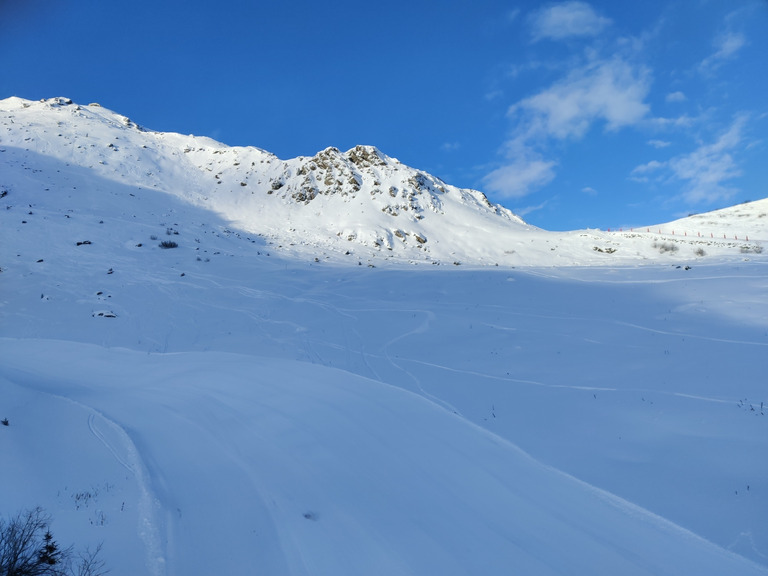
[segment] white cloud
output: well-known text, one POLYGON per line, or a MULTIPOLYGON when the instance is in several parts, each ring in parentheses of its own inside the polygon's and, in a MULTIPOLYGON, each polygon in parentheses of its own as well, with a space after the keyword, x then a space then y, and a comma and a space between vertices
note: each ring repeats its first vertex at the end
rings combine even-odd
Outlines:
POLYGON ((518 208, 514 208, 514 213, 522 218, 526 217, 530 213, 540 210, 544 208, 549 204, 549 199, 537 205, 518 208))
POLYGON ((619 57, 594 60, 572 71, 564 78, 539 93, 524 99, 510 107, 509 115, 516 124, 504 147, 507 162, 486 176, 483 181, 489 190, 507 198, 518 198, 529 194, 551 182, 555 176, 556 160, 545 159, 543 152, 553 141, 582 138, 595 123, 602 122, 609 131, 641 123, 649 112, 649 107, 644 101, 649 89, 649 72, 643 67, 634 65, 619 57))
POLYGON ((746 40, 743 34, 739 33, 728 33, 721 37, 717 42, 718 48, 717 52, 713 56, 721 59, 725 59, 733 57, 746 43, 746 40))
POLYGON ((539 158, 521 156, 514 159, 509 163, 493 171, 483 178, 486 188, 504 198, 517 198, 525 196, 536 189, 544 186, 553 180, 555 175, 554 167, 557 163, 539 158))
POLYGON ((667 147, 671 145, 671 142, 656 139, 652 139, 647 141, 648 144, 656 148, 663 148, 667 147))
POLYGON ((496 89, 490 91, 485 94, 484 98, 488 101, 492 101, 502 96, 504 91, 496 89))
POLYGON ((459 142, 445 142, 440 147, 442 151, 449 152, 453 151, 458 150, 461 146, 459 142))
POLYGON ((597 195, 598 193, 594 188, 590 187, 585 187, 581 189, 581 192, 593 196, 597 195))
POLYGON ((743 131, 747 119, 745 115, 735 120, 731 127, 712 144, 701 146, 690 154, 676 157, 669 161, 669 167, 677 179, 688 181, 689 185, 684 194, 686 200, 696 203, 710 203, 718 200, 727 199, 737 192, 737 188, 729 187, 724 183, 741 175, 741 171, 732 155, 732 151, 742 143, 744 138, 743 131))
POLYGON ((697 117, 692 117, 686 114, 684 114, 675 118, 655 117, 649 120, 650 125, 661 130, 670 130, 690 128, 697 124, 701 124, 706 119, 706 115, 701 115, 697 117))
POLYGON ((531 15, 530 22, 533 40, 538 41, 543 39, 560 40, 572 37, 585 36, 596 36, 611 23, 611 20, 597 14, 589 4, 579 1, 569 1, 542 8, 531 15))
POLYGON ((520 113, 529 131, 560 139, 581 137, 596 120, 605 120, 608 130, 615 130, 621 127, 638 123, 649 112, 649 107, 644 101, 649 89, 649 72, 641 67, 635 67, 620 57, 591 63, 570 73, 564 80, 537 94, 523 100, 509 109, 511 114, 520 113))
POLYGON ((629 178, 639 182, 649 182, 652 176, 657 181, 668 181, 677 180, 687 182, 682 197, 690 203, 708 203, 729 198, 739 190, 727 185, 728 181, 738 177, 742 172, 733 156, 733 152, 744 143, 744 130, 747 120, 747 116, 738 116, 727 131, 723 132, 712 144, 702 144, 692 152, 674 157, 664 162, 654 160, 633 169, 629 178))
POLYGON ((671 93, 666 96, 666 101, 671 103, 674 102, 683 102, 687 100, 687 98, 684 93, 680 91, 676 91, 671 93))
POLYGON ((635 181, 644 183, 650 181, 649 174, 657 172, 666 166, 666 163, 653 160, 645 164, 635 167, 630 174, 630 179, 635 181))
POLYGON ((667 163, 653 160, 645 164, 639 166, 632 170, 632 174, 643 174, 655 171, 665 166, 667 163))
POLYGON ((735 32, 728 32, 719 36, 715 41, 715 52, 703 60, 699 66, 699 70, 705 74, 709 74, 714 72, 728 60, 733 58, 746 43, 746 39, 743 34, 735 32))

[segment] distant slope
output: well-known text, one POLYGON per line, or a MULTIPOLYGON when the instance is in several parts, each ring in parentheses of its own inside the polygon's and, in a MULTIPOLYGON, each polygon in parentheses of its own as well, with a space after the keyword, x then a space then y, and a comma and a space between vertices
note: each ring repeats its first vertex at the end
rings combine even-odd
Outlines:
POLYGON ((696 214, 664 224, 651 227, 652 230, 662 228, 668 233, 674 230, 676 235, 687 235, 692 237, 700 234, 704 237, 725 238, 733 240, 758 240, 762 242, 768 241, 768 198, 760 200, 747 202, 730 207, 705 213, 696 214))
POLYGON ((704 257, 741 257, 741 252, 757 253, 755 242, 768 238, 765 222, 755 215, 747 232, 741 232, 742 212, 726 214, 718 223, 706 223, 714 231, 705 246, 697 239, 678 234, 685 229, 693 230, 700 222, 680 223, 674 243, 680 250, 666 250, 658 227, 625 234, 593 230, 556 233, 533 228, 504 207, 493 204, 479 191, 456 188, 429 174, 404 165, 371 146, 358 146, 344 153, 331 147, 311 157, 281 160, 266 151, 251 147, 229 147, 208 138, 147 131, 127 118, 96 105, 81 106, 61 97, 39 102, 10 98, 0 101, 0 164, 3 168, 0 184, 10 196, 7 202, 44 203, 48 195, 61 189, 63 182, 42 171, 41 158, 55 159, 70 168, 68 190, 78 190, 77 181, 89 175, 130 187, 172 195, 222 216, 232 227, 263 238, 274 249, 306 259, 330 260, 352 264, 371 264, 385 261, 485 265, 600 265, 653 260, 685 261, 704 257), (744 237, 731 237, 732 230, 744 237))

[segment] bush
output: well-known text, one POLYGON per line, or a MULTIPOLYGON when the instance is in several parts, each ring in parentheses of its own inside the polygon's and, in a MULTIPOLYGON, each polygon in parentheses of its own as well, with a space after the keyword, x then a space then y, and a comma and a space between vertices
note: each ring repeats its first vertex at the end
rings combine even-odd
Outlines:
POLYGON ((179 247, 177 243, 173 241, 161 241, 159 245, 160 248, 167 249, 179 247))
POLYGON ((753 244, 755 245, 744 245, 740 248, 741 253, 748 253, 753 252, 756 254, 760 254, 764 251, 763 250, 762 246, 758 244, 753 244))
POLYGON ((72 547, 60 549, 49 528, 50 517, 39 507, 18 514, 7 521, 0 519, 0 576, 103 576, 106 572, 103 561, 98 558, 100 546, 93 552, 88 551, 74 556, 72 547))
POLYGON ((660 253, 672 252, 673 253, 678 251, 678 246, 669 242, 659 243, 654 242, 653 247, 658 249, 660 253))

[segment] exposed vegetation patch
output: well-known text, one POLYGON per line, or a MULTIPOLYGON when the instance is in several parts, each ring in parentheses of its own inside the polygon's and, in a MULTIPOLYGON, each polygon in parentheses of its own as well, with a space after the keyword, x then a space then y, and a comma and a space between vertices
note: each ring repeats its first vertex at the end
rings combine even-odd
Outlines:
POLYGON ((659 250, 660 253, 675 253, 680 249, 677 245, 670 242, 654 242, 653 247, 659 250))

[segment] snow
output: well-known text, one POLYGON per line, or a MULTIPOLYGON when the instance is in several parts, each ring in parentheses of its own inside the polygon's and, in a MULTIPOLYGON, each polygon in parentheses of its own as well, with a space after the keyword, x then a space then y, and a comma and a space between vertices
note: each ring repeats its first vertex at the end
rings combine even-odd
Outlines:
MULTIPOLYGON (((4 160, 9 166, 42 165, 40 159, 29 160, 29 154, 43 154, 48 170, 33 175, 36 182, 51 182, 52 174, 83 173, 103 189, 117 184, 162 192, 220 215, 230 226, 259 237, 295 256, 351 264, 412 263, 515 266, 624 265, 664 261, 714 260, 758 252, 766 239, 768 199, 746 205, 738 215, 713 213, 711 219, 697 219, 674 226, 648 226, 637 230, 608 232, 596 230, 551 233, 531 226, 501 206, 491 204, 481 192, 455 188, 430 175, 406 166, 371 146, 359 146, 344 153, 330 147, 311 158, 301 157, 284 161, 263 150, 251 147, 230 147, 207 138, 147 131, 123 116, 97 106, 81 106, 61 98, 35 102, 12 98, 2 101, 4 160)), ((74 177, 54 179, 58 188, 74 177)))
MULTIPOLYGON (((680 249, 661 254, 652 233, 582 231, 555 233, 535 229, 469 191, 446 188, 414 199, 425 202, 421 221, 349 204, 372 195, 320 194, 307 204, 263 192, 257 205, 249 203, 252 173, 245 187, 232 160, 220 174, 236 183, 202 187, 197 167, 227 155, 294 171, 310 159, 284 162, 257 148, 233 149, 206 139, 145 131, 100 107, 7 99, 0 108, 0 189, 7 191, 0 217, 0 414, 0 447, 6 472, 0 481, 0 512, 41 505, 54 516, 53 532, 63 544, 103 545, 104 558, 114 574, 508 574, 511 567, 523 574, 768 574, 768 446, 765 375, 768 368, 768 258, 759 250, 765 231, 766 200, 676 223, 662 237, 680 249), (393 251, 335 236, 340 226, 370 238, 383 237, 389 218, 402 230, 426 235, 428 252, 392 235, 393 251), (701 258, 691 232, 727 234, 725 243, 709 237, 701 258), (504 253, 487 234, 513 242, 515 253, 493 266, 504 253), (174 240, 179 248, 159 249, 161 240, 174 240), (618 248, 613 254, 595 251, 596 244, 618 248)), ((401 183, 414 173, 376 150, 364 147, 371 166, 351 164, 357 153, 332 152, 335 170, 375 171, 381 183, 401 183)))

